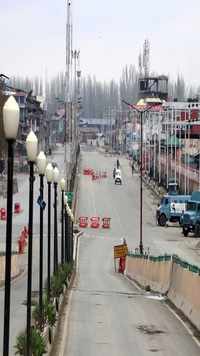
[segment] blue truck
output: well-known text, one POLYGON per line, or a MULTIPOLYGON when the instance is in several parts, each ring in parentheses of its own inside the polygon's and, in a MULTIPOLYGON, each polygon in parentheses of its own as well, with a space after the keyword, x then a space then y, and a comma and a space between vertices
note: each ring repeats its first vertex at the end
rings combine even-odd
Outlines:
POLYGON ((174 222, 178 222, 180 223, 181 216, 182 216, 186 208, 187 202, 190 200, 191 196, 189 195, 180 195, 176 194, 172 193, 174 194, 167 194, 163 196, 159 205, 156 212, 156 216, 157 222, 159 226, 165 226, 167 222, 167 221, 174 222))
POLYGON ((191 198, 187 203, 185 212, 181 218, 182 231, 184 236, 187 237, 190 232, 192 232, 193 233, 195 237, 200 237, 200 191, 196 191, 192 193, 191 198))

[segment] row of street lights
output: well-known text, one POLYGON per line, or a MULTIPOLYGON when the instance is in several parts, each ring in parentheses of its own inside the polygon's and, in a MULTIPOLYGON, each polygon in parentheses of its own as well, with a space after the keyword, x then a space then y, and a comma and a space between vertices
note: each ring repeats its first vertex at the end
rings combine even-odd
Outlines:
MULTIPOLYGON (((59 171, 57 167, 53 168, 52 164, 47 162, 46 155, 41 151, 38 156, 38 139, 32 130, 26 140, 26 147, 29 165, 29 208, 28 229, 29 233, 28 248, 28 265, 27 288, 27 316, 26 320, 27 346, 27 355, 30 356, 31 332, 31 305, 32 283, 32 268, 33 246, 33 213, 34 191, 34 182, 35 178, 34 171, 34 166, 37 165, 40 181, 40 194, 38 201, 40 208, 40 245, 39 268, 39 307, 40 317, 42 321, 43 307, 43 214, 45 206, 44 197, 44 176, 46 176, 48 188, 48 228, 47 235, 48 239, 47 254, 47 297, 50 301, 51 256, 51 187, 53 182, 54 188, 54 248, 53 269, 54 273, 58 267, 58 236, 57 213, 57 188, 59 181, 59 171)), ((7 191, 7 212, 6 235, 5 277, 4 325, 3 356, 9 356, 10 315, 10 301, 11 279, 12 232, 13 191, 13 172, 14 150, 14 145, 17 135, 19 123, 19 106, 12 95, 7 100, 3 108, 3 122, 5 138, 8 144, 8 168, 7 191)), ((66 185, 64 177, 60 181, 60 185, 62 197, 61 224, 61 265, 65 262, 72 262, 73 256, 70 251, 71 245, 73 250, 73 222, 74 218, 68 203, 67 195, 65 196, 66 185)))
MULTIPOLYGON (((33 194, 34 172, 34 164, 37 164, 38 171, 40 178, 40 195, 38 199, 38 202, 40 206, 40 257, 39 280, 39 309, 40 319, 42 322, 43 308, 43 212, 46 204, 43 199, 44 181, 44 176, 46 175, 48 187, 48 229, 47 236, 48 234, 47 271, 47 297, 50 301, 50 289, 51 267, 51 188, 52 182, 54 189, 54 225, 53 272, 55 273, 58 268, 58 227, 57 206, 58 186, 60 173, 57 167, 53 168, 52 164, 47 162, 45 154, 41 151, 37 157, 37 138, 32 130, 27 138, 26 143, 27 152, 30 168, 30 178, 29 211, 29 239, 28 262, 28 273, 27 296, 27 355, 30 355, 31 319, 31 303, 32 281, 32 235, 33 213, 33 194)), ((70 223, 68 217, 73 221, 74 218, 70 208, 69 208, 67 196, 64 197, 64 193, 66 189, 66 183, 64 177, 60 181, 60 185, 62 197, 61 222, 61 264, 72 261, 71 257, 64 260, 64 205, 66 209, 65 224, 68 227, 70 223)), ((72 240, 71 243, 73 246, 72 229, 70 232, 67 228, 65 236, 65 243, 67 246, 68 240, 72 240)))

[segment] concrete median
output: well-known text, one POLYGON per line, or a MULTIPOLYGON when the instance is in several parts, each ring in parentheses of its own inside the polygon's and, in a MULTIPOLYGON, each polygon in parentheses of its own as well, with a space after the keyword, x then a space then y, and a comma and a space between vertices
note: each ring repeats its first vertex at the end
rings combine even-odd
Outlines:
POLYGON ((171 279, 171 283, 168 294, 168 297, 173 304, 184 313, 184 314, 200 331, 200 297, 199 299, 200 293, 200 278, 199 274, 191 272, 190 270, 183 268, 175 263, 173 263, 173 269, 171 279))
POLYGON ((200 270, 198 267, 190 265, 186 261, 181 261, 178 257, 170 256, 165 260, 165 256, 159 256, 155 257, 151 256, 144 256, 130 255, 127 256, 126 271, 126 275, 138 283, 145 288, 148 286, 151 290, 166 295, 169 299, 192 323, 196 327, 200 330, 200 270))
POLYGON ((170 279, 172 267, 172 261, 165 261, 161 262, 153 261, 148 258, 140 258, 142 257, 134 258, 130 256, 127 257, 126 272, 127 276, 132 279, 137 281, 141 286, 145 287, 149 286, 153 290, 164 294, 168 291, 170 283, 170 279))

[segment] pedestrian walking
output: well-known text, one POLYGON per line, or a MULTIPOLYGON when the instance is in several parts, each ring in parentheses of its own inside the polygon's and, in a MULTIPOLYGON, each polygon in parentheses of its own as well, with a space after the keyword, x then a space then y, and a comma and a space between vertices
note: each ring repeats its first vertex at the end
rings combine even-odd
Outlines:
POLYGON ((118 158, 117 160, 117 169, 121 168, 120 167, 120 163, 118 158))

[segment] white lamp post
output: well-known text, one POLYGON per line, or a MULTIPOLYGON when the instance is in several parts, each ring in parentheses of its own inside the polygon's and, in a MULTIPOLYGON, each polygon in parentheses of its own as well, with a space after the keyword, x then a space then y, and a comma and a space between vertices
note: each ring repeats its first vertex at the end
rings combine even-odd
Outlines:
POLYGON ((51 163, 48 163, 46 167, 45 174, 47 179, 47 183, 48 182, 52 183, 53 179, 53 167, 51 163))
POLYGON ((46 168, 47 160, 45 155, 43 151, 40 151, 39 155, 37 157, 37 165, 40 178, 40 248, 39 269, 39 308, 40 320, 42 326, 43 303, 43 215, 44 207, 43 202, 44 182, 44 176, 46 168))
POLYGON ((39 175, 40 175, 44 176, 46 168, 47 160, 45 155, 43 151, 40 151, 39 155, 37 157, 37 164, 39 175))
POLYGON ((28 159, 29 162, 33 162, 34 163, 36 161, 37 157, 38 144, 38 140, 36 136, 33 131, 30 131, 29 135, 27 136, 26 143, 26 147, 28 159))
POLYGON ((67 210, 68 200, 68 198, 66 194, 64 197, 64 202, 65 208, 64 208, 65 224, 65 262, 69 262, 69 231, 68 233, 69 225, 67 210))
POLYGON ((57 187, 59 180, 59 171, 57 167, 55 167, 53 171, 54 192, 54 273, 56 272, 58 265, 58 251, 57 228, 57 187))
POLYGON ((19 123, 19 107, 14 97, 10 96, 5 103, 3 109, 3 124, 5 136, 8 144, 8 149, 7 182, 7 211, 6 234, 6 245, 5 268, 5 287, 4 310, 4 328, 3 351, 3 355, 7 356, 9 355, 10 323, 10 300, 11 278, 11 265, 12 243, 12 221, 13 199, 13 165, 14 153, 13 149, 14 145, 17 135, 19 123))
POLYGON ((61 195, 61 263, 64 264, 64 250, 65 252, 64 245, 64 192, 66 188, 66 182, 64 178, 63 177, 60 181, 61 195))
POLYGON ((36 162, 37 156, 38 144, 38 140, 36 136, 32 130, 31 130, 26 140, 26 146, 27 154, 30 168, 30 172, 29 195, 29 216, 28 229, 29 233, 28 254, 28 266, 27 289, 27 343, 27 355, 30 356, 30 351, 31 329, 31 304, 32 282, 32 250, 33 228, 33 207, 34 173, 34 163, 36 162))
POLYGON ((47 297, 49 301, 50 299, 50 285, 51 267, 51 186, 53 179, 53 167, 51 163, 48 163, 46 167, 46 171, 45 172, 47 180, 48 188, 48 244, 47 263, 47 297))

